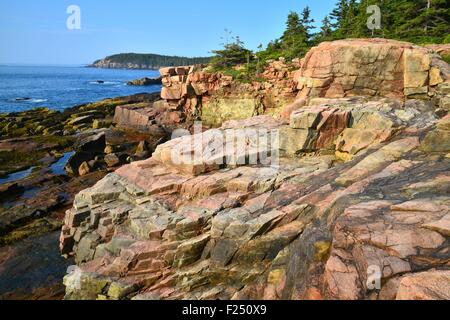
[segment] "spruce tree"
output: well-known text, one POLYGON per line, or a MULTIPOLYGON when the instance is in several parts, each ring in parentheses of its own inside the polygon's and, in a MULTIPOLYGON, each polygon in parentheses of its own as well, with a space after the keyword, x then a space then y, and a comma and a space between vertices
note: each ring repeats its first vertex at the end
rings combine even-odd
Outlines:
POLYGON ((221 70, 228 69, 235 66, 242 64, 249 63, 253 56, 253 52, 245 48, 244 42, 240 40, 239 36, 235 36, 237 37, 233 37, 233 42, 225 43, 223 44, 224 48, 221 50, 213 50, 212 53, 215 54, 210 63, 213 68, 217 70, 221 70))
POLYGON ((341 38, 343 38, 345 34, 345 18, 347 14, 348 10, 348 0, 339 0, 339 1, 336 6, 333 10, 330 15, 332 22, 331 26, 333 27, 334 31, 334 36, 336 39, 341 38))
POLYGON ((361 34, 360 30, 355 25, 357 18, 359 7, 359 3, 358 5, 357 0, 348 0, 347 5, 347 9, 345 13, 344 18, 342 23, 343 33, 346 37, 352 37, 356 38, 360 36, 361 34))
POLYGON ((450 34, 450 0, 384 0, 381 2, 378 0, 364 0, 359 3, 357 18, 353 24, 354 31, 351 36, 366 37, 371 37, 372 33, 366 26, 368 16, 366 10, 369 5, 376 5, 380 6, 382 15, 382 30, 375 30, 375 36, 418 43, 436 43, 445 42, 446 35, 450 34))
POLYGON ((282 44, 286 50, 291 49, 296 46, 296 42, 298 42, 298 36, 301 32, 301 22, 300 17, 297 12, 295 12, 291 11, 288 16, 286 23, 286 30, 285 30, 281 39, 282 44))
POLYGON ((325 39, 326 39, 330 36, 332 32, 332 28, 331 24, 330 19, 328 16, 324 16, 326 17, 322 20, 322 24, 320 34, 320 38, 325 39))
POLYGON ((446 35, 450 34, 450 4, 448 0, 415 0, 414 3, 409 4, 411 14, 414 10, 416 13, 402 25, 400 29, 403 36, 412 41, 420 43, 431 42, 442 42, 446 35))
POLYGON ((305 39, 305 43, 309 45, 311 41, 312 35, 310 32, 315 27, 312 25, 315 21, 311 17, 311 11, 310 9, 307 5, 302 12, 301 25, 301 30, 304 34, 305 39))
POLYGON ((282 54, 285 58, 290 59, 302 56, 305 54, 308 49, 308 43, 310 35, 309 36, 308 31, 312 28, 311 25, 312 21, 310 18, 310 13, 309 8, 307 9, 305 8, 301 19, 298 13, 294 12, 290 12, 286 24, 286 29, 283 35, 280 40, 281 46, 283 50, 282 54))

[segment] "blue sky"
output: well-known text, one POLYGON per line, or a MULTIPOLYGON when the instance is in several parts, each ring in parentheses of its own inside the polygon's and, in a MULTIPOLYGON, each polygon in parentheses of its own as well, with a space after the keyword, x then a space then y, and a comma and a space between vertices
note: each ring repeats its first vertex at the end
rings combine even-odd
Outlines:
POLYGON ((35 64, 86 64, 110 54, 125 52, 154 53, 172 55, 195 56, 207 56, 212 49, 218 49, 226 27, 240 37, 250 49, 254 49, 261 43, 266 44, 282 34, 286 17, 290 10, 301 11, 306 5, 310 6, 314 20, 320 22, 334 7, 334 0, 176 0, 70 0, 0 0, 0 63, 35 64), (74 4, 81 8, 81 30, 67 30, 66 21, 69 16, 66 12, 68 6, 74 4))

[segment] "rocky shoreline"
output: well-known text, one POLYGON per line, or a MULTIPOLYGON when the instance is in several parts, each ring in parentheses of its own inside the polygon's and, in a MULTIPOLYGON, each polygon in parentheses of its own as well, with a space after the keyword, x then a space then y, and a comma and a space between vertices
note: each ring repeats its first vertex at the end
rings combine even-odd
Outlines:
MULTIPOLYGON (((244 83, 201 66, 164 68, 160 70, 163 87, 160 95, 141 95, 108 100, 58 113, 42 110, 0 116, 0 150, 2 178, 19 171, 19 180, 2 184, 0 191, 3 208, 0 212, 1 244, 14 244, 0 248, 0 278, 12 275, 7 267, 13 260, 18 240, 40 235, 44 237, 61 226, 60 253, 78 265, 64 279, 65 299, 149 299, 290 299, 335 300, 450 299, 449 217, 450 213, 450 66, 437 55, 424 48, 403 42, 380 39, 356 39, 327 42, 311 50, 304 59, 270 61, 257 82, 244 83), (170 140, 172 131, 185 128, 184 136, 170 140), (200 132, 194 132, 196 119, 203 122, 200 132), (234 137, 218 145, 217 136, 234 137), (55 163, 66 168, 62 174, 54 169, 55 163), (23 178, 20 171, 31 167, 31 172, 23 178), (233 148, 239 141, 245 141, 242 148, 233 148), (15 201, 31 193, 30 199, 15 201), (276 165, 262 164, 262 158, 276 165), (202 157, 192 158, 200 150, 202 157), (65 163, 57 163, 63 154, 65 163)), ((62 298, 61 278, 44 285, 55 288, 55 298, 62 298)), ((26 298, 42 298, 42 288, 34 288, 26 298)), ((11 298, 15 292, 5 292, 0 286, 0 297, 11 298)))
MULTIPOLYGON (((450 145, 449 130, 450 66, 426 49, 408 43, 381 39, 356 39, 324 43, 310 51, 305 58, 289 65, 282 59, 270 62, 259 83, 237 83, 233 78, 194 67, 162 68, 163 83, 162 98, 153 107, 169 110, 180 119, 200 119, 217 129, 178 138, 158 146, 150 159, 124 166, 76 196, 73 207, 66 212, 60 246, 62 253, 73 256, 78 267, 75 272, 65 277, 66 299, 133 300, 192 299, 196 300, 233 299, 381 300, 450 299, 449 192, 450 145), (251 160, 272 159, 278 154, 279 165, 255 164, 251 160), (279 136, 279 149, 263 139, 273 135, 279 136), (242 148, 232 148, 239 137, 245 142, 242 148), (218 144, 218 136, 236 137, 218 144)), ((152 122, 151 109, 118 108, 130 124, 141 125, 152 122)))
MULTIPOLYGON (((110 172, 129 162, 148 158, 159 143, 166 141, 170 136, 172 128, 169 123, 156 123, 142 131, 126 127, 117 127, 114 122, 114 117, 117 106, 131 106, 140 108, 150 105, 159 98, 159 94, 144 94, 103 100, 99 102, 70 108, 62 112, 56 112, 43 108, 23 112, 0 115, 0 164, 0 254, 5 253, 5 258, 0 260, 0 279, 5 279, 12 276, 20 278, 20 274, 8 269, 8 264, 14 259, 26 262, 26 253, 19 249, 27 239, 37 237, 43 239, 61 228, 65 211, 72 205, 75 195, 84 189, 92 186, 110 172), (6 254, 10 251, 17 251, 19 256, 6 254)), ((17 292, 9 292, 10 287, 0 286, 0 298, 12 298, 16 297, 32 299, 39 297, 39 292, 45 291, 45 288, 33 287, 22 292, 22 282, 18 281, 17 292)), ((60 288, 65 271, 49 283, 43 279, 43 285, 60 288)), ((54 298, 62 298, 61 291, 54 298)), ((51 247, 57 252, 59 248, 55 245, 51 247)))

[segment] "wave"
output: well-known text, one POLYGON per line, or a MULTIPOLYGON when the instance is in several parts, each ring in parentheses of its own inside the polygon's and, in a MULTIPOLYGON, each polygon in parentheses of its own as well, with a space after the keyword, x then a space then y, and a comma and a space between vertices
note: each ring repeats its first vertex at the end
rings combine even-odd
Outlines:
POLYGON ((122 82, 114 81, 93 81, 89 82, 89 84, 98 85, 117 85, 122 84, 122 82))
POLYGON ((39 103, 46 102, 49 100, 47 99, 36 99, 25 97, 19 97, 11 100, 14 102, 20 102, 35 103, 39 103))

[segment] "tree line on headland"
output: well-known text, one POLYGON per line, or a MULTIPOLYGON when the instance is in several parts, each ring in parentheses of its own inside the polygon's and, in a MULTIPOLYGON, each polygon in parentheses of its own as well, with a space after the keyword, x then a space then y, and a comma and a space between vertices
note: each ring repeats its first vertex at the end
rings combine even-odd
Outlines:
POLYGON ((265 49, 261 44, 256 53, 244 47, 244 43, 238 36, 230 37, 227 30, 227 38, 232 40, 224 43, 222 49, 213 51, 214 56, 210 64, 214 70, 231 74, 236 77, 244 80, 263 68, 268 60, 284 57, 288 60, 303 57, 310 48, 322 42, 350 38, 364 38, 377 37, 401 40, 419 44, 440 43, 450 43, 450 0, 338 0, 332 12, 323 19, 320 28, 316 29, 314 25, 315 21, 311 17, 311 11, 309 7, 305 7, 301 13, 290 11, 286 23, 286 29, 280 38, 270 42, 265 49), (368 6, 376 5, 380 8, 381 20, 380 28, 374 29, 368 28, 368 6), (240 70, 234 69, 235 65, 244 65, 240 70))
POLYGON ((123 54, 112 55, 103 59, 95 61, 91 66, 93 67, 106 68, 116 68, 139 69, 151 69, 156 70, 162 67, 177 66, 200 64, 205 64, 211 61, 209 57, 192 57, 169 56, 154 54, 121 53, 123 54))

